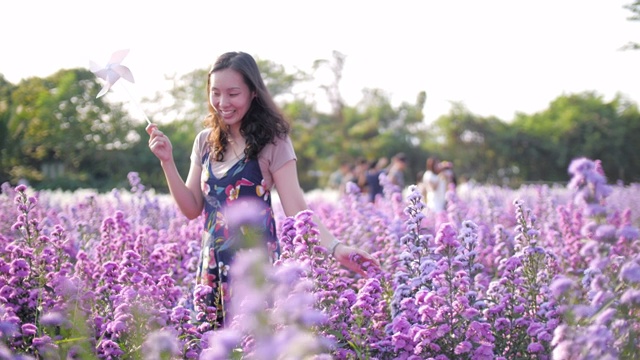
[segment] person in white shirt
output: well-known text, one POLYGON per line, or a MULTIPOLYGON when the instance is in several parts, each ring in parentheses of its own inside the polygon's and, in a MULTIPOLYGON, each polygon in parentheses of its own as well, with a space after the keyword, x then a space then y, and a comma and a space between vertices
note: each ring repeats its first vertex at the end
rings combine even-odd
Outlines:
POLYGON ((426 194, 426 205, 429 210, 433 212, 445 211, 447 183, 445 178, 439 175, 439 160, 434 157, 428 157, 426 164, 426 170, 423 176, 423 184, 426 194))

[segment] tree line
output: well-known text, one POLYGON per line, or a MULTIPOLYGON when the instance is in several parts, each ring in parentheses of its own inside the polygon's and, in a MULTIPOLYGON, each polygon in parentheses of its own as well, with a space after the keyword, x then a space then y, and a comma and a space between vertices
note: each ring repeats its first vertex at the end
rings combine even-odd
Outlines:
MULTIPOLYGON (((414 102, 392 106, 388 93, 381 89, 363 89, 361 100, 353 106, 346 104, 340 95, 340 81, 346 56, 335 51, 332 58, 315 61, 313 69, 329 68, 333 73, 333 81, 322 87, 332 108, 327 111, 319 111, 313 96, 294 91, 296 86, 313 80, 313 73, 287 72, 283 66, 257 58, 266 83, 292 125, 292 138, 297 155, 301 184, 306 191, 325 186, 328 176, 344 161, 370 160, 404 151, 408 158, 407 183, 413 183, 430 155, 451 161, 459 178, 500 185, 517 186, 526 182, 564 182, 568 180, 567 167, 573 158, 584 156, 600 160, 610 181, 640 182, 640 154, 637 140, 640 136, 640 114, 636 103, 620 94, 609 100, 594 91, 559 96, 543 111, 532 114, 518 113, 512 121, 475 115, 461 103, 453 103, 450 111, 431 123, 424 122, 423 111, 427 103, 427 93, 418 93, 414 102)), ((89 70, 79 68, 61 70, 46 78, 27 78, 14 85, 0 75, 0 183, 26 181, 36 188, 72 190, 85 187, 107 192, 114 188, 128 187, 127 174, 133 171, 139 173, 143 183, 159 192, 167 192, 162 172, 157 160, 148 149, 144 123, 134 119, 122 103, 109 101, 107 97, 95 98, 102 85, 89 70)), ((145 112, 151 120, 160 122, 162 130, 170 136, 180 172, 186 177, 193 138, 200 129, 207 110, 206 69, 199 69, 173 79, 173 89, 142 101, 145 112)))

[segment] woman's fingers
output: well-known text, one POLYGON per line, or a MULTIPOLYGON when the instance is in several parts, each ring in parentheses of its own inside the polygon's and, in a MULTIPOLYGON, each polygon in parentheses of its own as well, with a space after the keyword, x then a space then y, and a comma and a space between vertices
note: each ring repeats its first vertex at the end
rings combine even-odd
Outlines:
POLYGON ((148 124, 145 129, 148 134, 151 135, 153 131, 158 129, 158 128, 157 124, 151 123, 152 124, 148 124))
POLYGON ((369 254, 359 249, 343 245, 343 246, 336 248, 336 257, 341 264, 350 270, 366 277, 372 271, 377 272, 381 271, 379 262, 369 254))

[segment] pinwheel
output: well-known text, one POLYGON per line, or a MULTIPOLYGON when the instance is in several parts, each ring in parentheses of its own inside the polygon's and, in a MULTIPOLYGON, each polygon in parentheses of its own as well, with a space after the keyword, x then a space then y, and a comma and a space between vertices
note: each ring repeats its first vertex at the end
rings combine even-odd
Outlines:
MULTIPOLYGON (((113 53, 108 63, 104 67, 100 67, 96 62, 90 60, 90 70, 98 77, 106 81, 101 90, 97 95, 96 99, 106 94, 113 85, 121 78, 122 78, 134 84, 134 78, 130 69, 126 66, 121 64, 121 63, 129 52, 129 48, 128 49, 120 50, 113 53)), ((150 124, 150 121, 141 109, 146 121, 150 124)), ((133 99, 130 93, 129 96, 133 99)), ((136 105, 140 106, 136 102, 136 105)))
POLYGON ((121 64, 121 63, 129 52, 129 49, 114 52, 105 67, 101 67, 93 61, 90 61, 90 70, 98 77, 106 81, 103 87, 96 97, 98 98, 106 94, 111 87, 121 78, 123 78, 134 84, 133 75, 129 68, 121 64))

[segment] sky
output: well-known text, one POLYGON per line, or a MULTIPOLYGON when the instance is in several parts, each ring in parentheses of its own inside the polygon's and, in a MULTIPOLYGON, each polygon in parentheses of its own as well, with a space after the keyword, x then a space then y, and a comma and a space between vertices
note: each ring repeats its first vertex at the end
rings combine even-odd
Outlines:
POLYGON ((0 2, 0 37, 0 74, 15 84, 28 77, 47 77, 62 69, 89 67, 89 60, 105 66, 112 52, 123 49, 131 50, 122 64, 130 67, 136 83, 125 85, 131 101, 168 89, 167 75, 181 75, 197 69, 209 68, 217 56, 228 51, 243 51, 284 66, 291 71, 298 69, 310 72, 316 59, 331 59, 334 50, 347 56, 339 89, 348 105, 356 105, 366 87, 385 90, 395 106, 403 102, 414 103, 419 92, 426 91, 425 121, 432 121, 449 112, 452 102, 463 103, 470 112, 482 116, 495 116, 508 122, 518 113, 532 114, 547 109, 551 101, 562 95, 591 91, 598 93, 607 101, 620 94, 637 103, 640 99, 640 51, 620 51, 630 41, 640 42, 640 22, 626 20, 632 13, 623 7, 633 0, 543 0, 531 1, 509 0, 398 0, 394 1, 358 0, 206 0, 158 1, 23 0, 0 2))

